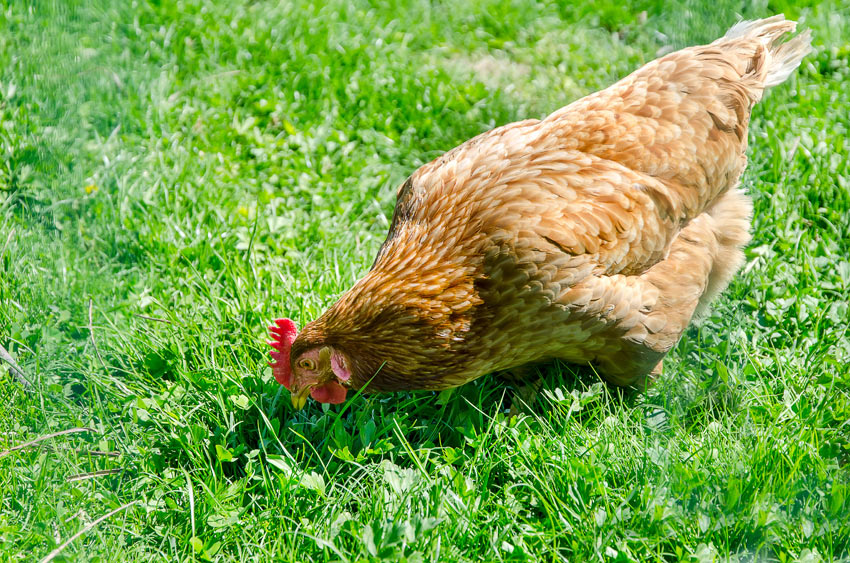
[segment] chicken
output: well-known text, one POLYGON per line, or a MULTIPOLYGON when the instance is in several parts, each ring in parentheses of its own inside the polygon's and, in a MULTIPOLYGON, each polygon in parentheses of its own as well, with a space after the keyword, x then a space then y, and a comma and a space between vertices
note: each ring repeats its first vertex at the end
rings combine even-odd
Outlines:
POLYGON ((648 64, 608 88, 581 99, 540 120, 531 119, 502 126, 475 137, 415 171, 399 189, 390 231, 369 272, 325 312, 298 332, 294 322, 279 318, 271 328, 273 374, 290 391, 294 407, 303 407, 309 395, 320 402, 343 403, 348 391, 440 390, 462 385, 483 375, 552 359, 593 366, 609 383, 619 386, 642 385, 661 371, 662 361, 694 316, 722 291, 743 262, 742 246, 748 242, 752 203, 737 187, 745 166, 748 124, 752 108, 766 88, 784 82, 811 49, 809 31, 783 43, 778 40, 797 25, 779 16, 737 24, 715 42, 671 53, 648 64))

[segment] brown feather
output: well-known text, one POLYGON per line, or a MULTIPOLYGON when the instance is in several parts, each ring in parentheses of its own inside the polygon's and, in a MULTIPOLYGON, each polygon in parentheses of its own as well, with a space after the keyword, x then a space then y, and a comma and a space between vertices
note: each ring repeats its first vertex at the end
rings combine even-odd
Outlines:
POLYGON ((723 289, 742 261, 740 247, 747 242, 751 203, 735 188, 746 163, 747 129, 751 110, 769 81, 786 77, 807 52, 807 34, 777 46, 776 38, 794 28, 793 22, 773 18, 739 25, 711 45, 683 49, 652 62, 608 88, 577 101, 540 120, 525 120, 485 132, 416 170, 399 188, 392 225, 370 271, 321 317, 306 326, 293 345, 292 358, 314 346, 329 344, 347 356, 355 389, 371 380, 368 390, 441 389, 460 385, 484 374, 552 358, 593 365, 613 384, 635 384, 651 373, 676 342, 696 311, 723 289))

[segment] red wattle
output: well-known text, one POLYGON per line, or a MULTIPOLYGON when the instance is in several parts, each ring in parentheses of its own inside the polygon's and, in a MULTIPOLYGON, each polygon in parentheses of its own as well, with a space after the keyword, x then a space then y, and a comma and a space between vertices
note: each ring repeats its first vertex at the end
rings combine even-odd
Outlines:
POLYGON ((311 393, 312 398, 322 403, 338 404, 343 403, 346 399, 347 389, 341 385, 335 382, 329 382, 322 386, 314 388, 311 393))

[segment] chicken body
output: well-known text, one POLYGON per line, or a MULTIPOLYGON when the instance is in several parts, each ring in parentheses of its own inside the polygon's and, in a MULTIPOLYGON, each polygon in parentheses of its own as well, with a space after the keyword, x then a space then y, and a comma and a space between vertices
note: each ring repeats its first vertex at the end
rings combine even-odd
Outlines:
POLYGON ((809 50, 808 32, 782 44, 776 40, 796 26, 779 16, 754 22, 741 22, 713 44, 681 50, 652 62, 608 88, 577 101, 542 119, 513 123, 479 135, 414 172, 399 189, 392 226, 371 270, 318 319, 308 324, 292 343, 291 360, 296 379, 298 358, 310 349, 329 347, 341 354, 351 377, 338 383, 352 390, 383 391, 455 387, 488 373, 555 358, 593 366, 613 385, 632 385, 659 371, 663 357, 673 347, 697 310, 721 292, 742 262, 752 210, 751 201, 736 188, 746 163, 747 129, 751 110, 767 87, 783 82, 809 50))

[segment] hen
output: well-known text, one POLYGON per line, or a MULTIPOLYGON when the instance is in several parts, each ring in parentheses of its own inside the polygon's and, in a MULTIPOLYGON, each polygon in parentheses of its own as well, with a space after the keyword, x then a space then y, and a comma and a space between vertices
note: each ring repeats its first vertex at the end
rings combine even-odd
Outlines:
POLYGON ((752 210, 751 200, 736 188, 745 165, 749 114, 767 87, 783 83, 810 50, 809 31, 781 44, 778 40, 797 25, 779 16, 737 24, 723 37, 706 46, 690 47, 655 60, 608 88, 577 101, 540 120, 531 119, 499 127, 475 137, 415 171, 399 189, 391 227, 370 271, 319 318, 307 324, 299 335, 293 321, 279 318, 271 328, 273 374, 290 391, 294 407, 301 408, 309 395, 321 402, 342 403, 348 391, 438 390, 461 385, 485 374, 551 359, 591 365, 610 383, 621 386, 642 384, 648 375, 660 374, 663 356, 675 345, 694 314, 723 290, 742 262, 752 210))

